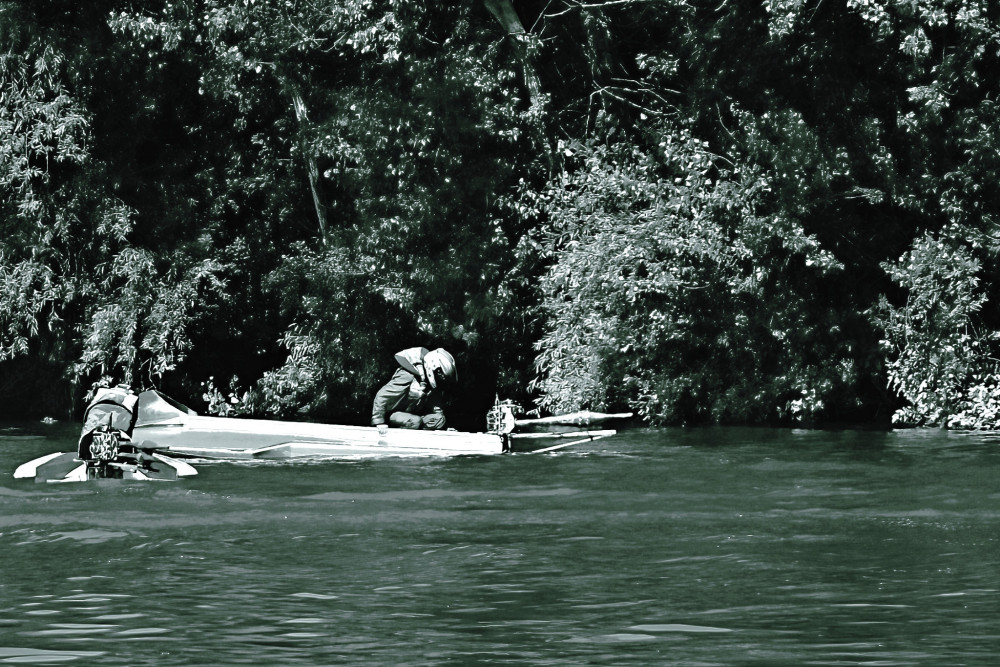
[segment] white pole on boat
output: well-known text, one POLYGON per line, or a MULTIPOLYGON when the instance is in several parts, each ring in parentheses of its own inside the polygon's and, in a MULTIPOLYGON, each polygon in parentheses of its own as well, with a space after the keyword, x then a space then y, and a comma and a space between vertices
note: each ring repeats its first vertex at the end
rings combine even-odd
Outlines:
POLYGON ((595 439, 617 434, 616 430, 599 430, 595 431, 580 431, 558 432, 520 433, 510 434, 513 439, 563 439, 581 437, 595 439))
POLYGON ((541 449, 530 452, 529 453, 534 454, 545 453, 554 451, 568 447, 586 442, 591 442, 606 437, 615 433, 613 430, 609 433, 604 431, 602 435, 597 435, 567 443, 564 443, 541 449))

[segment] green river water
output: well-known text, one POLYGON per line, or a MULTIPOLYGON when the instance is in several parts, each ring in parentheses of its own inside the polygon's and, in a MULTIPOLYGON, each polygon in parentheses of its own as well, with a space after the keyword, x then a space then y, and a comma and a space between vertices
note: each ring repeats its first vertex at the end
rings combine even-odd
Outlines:
POLYGON ((45 485, 10 478, 16 465, 47 452, 74 449, 77 428, 40 425, 0 435, 0 664, 197 665, 1000 665, 1000 437, 934 432, 801 431, 762 429, 635 430, 552 454, 360 462, 198 463, 199 476, 173 483, 112 482, 45 485))

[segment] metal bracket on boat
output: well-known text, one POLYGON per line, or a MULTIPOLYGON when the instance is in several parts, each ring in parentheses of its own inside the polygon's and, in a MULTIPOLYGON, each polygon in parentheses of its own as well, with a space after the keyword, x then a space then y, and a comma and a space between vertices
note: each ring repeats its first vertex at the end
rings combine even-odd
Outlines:
POLYGON ((515 412, 521 412, 520 406, 509 400, 501 401, 497 395, 493 405, 487 414, 487 432, 498 436, 503 440, 503 452, 510 451, 510 436, 516 425, 515 412))
POLYGON ((520 406, 509 400, 501 401, 497 398, 495 403, 487 414, 487 432, 499 435, 505 435, 511 433, 516 426, 515 411, 520 411, 520 406))

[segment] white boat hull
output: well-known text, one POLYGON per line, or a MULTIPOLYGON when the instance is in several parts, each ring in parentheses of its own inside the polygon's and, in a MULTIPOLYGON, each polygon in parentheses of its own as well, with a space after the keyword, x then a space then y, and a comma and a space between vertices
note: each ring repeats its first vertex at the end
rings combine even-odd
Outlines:
POLYGON ((172 480, 197 474, 194 468, 177 457, 227 460, 313 458, 357 459, 397 457, 442 457, 497 455, 511 450, 548 452, 609 435, 614 431, 575 431, 568 433, 511 434, 508 430, 489 433, 393 429, 381 434, 376 427, 333 425, 312 423, 201 416, 153 389, 134 396, 127 387, 107 388, 97 394, 87 410, 77 452, 57 453, 21 465, 13 476, 47 482, 83 481, 93 479, 172 480), (570 439, 574 441, 546 447, 537 440, 570 439))
POLYGON ((504 450, 502 438, 492 434, 392 429, 384 436, 380 436, 376 427, 349 426, 185 415, 179 419, 168 422, 135 425, 132 437, 138 448, 189 457, 239 459, 255 458, 272 459, 306 457, 363 458, 370 457, 484 455, 501 454, 504 450))

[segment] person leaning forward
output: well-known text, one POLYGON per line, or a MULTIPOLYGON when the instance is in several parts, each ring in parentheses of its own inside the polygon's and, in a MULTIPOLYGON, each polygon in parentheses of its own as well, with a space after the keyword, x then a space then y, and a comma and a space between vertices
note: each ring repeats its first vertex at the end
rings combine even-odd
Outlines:
POLYGON ((395 358, 399 366, 390 380, 377 393, 373 402, 372 425, 378 427, 380 435, 385 435, 389 426, 401 428, 439 430, 445 428, 446 420, 441 404, 441 385, 457 380, 457 372, 454 357, 442 348, 430 351, 422 347, 413 347, 397 353, 395 358))

